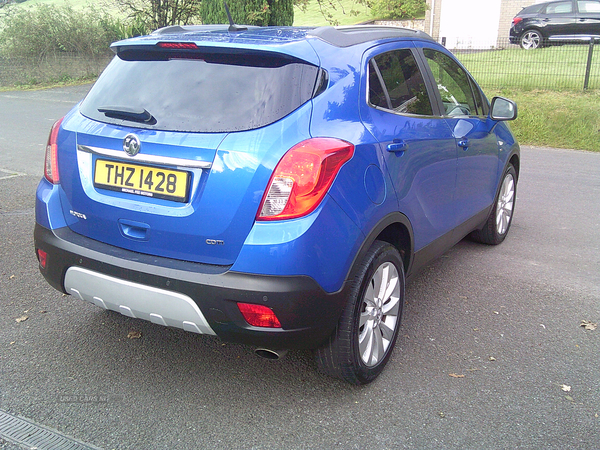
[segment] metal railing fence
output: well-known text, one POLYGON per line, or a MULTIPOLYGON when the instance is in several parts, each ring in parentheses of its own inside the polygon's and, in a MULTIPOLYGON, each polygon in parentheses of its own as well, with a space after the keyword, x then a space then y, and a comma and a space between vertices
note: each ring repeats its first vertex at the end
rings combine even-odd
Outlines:
POLYGON ((506 40, 498 42, 494 48, 476 45, 471 42, 467 45, 461 45, 450 49, 473 75, 482 87, 499 90, 505 88, 515 88, 529 90, 573 90, 600 89, 600 39, 580 43, 568 42, 554 42, 541 48, 525 50, 517 45, 511 44, 506 40))
POLYGON ((67 80, 96 77, 100 74, 114 55, 110 52, 104 55, 93 56, 62 52, 36 57, 14 57, 0 56, 0 87, 10 87, 22 85, 33 85, 53 83, 67 80))
MULTIPOLYGON (((567 90, 600 89, 600 40, 580 44, 566 43, 558 43, 542 48, 527 50, 522 49, 517 45, 510 44, 507 40, 495 43, 493 47, 488 44, 480 45, 471 41, 454 44, 457 48, 449 48, 461 61, 483 88, 498 90, 506 88, 552 90, 567 90)), ((42 84, 65 80, 97 76, 105 67, 112 57, 112 53, 95 57, 62 52, 41 57, 13 58, 0 56, 0 87, 42 84)))

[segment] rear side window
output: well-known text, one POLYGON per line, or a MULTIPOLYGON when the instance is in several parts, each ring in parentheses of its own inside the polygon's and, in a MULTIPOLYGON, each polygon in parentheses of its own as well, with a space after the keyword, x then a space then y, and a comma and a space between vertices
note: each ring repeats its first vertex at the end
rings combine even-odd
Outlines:
POLYGON ((381 54, 371 59, 369 63, 369 103, 373 106, 391 110, 397 113, 404 113, 422 115, 432 115, 432 108, 428 93, 421 73, 411 51, 407 49, 402 49, 381 54))
POLYGON ((549 14, 558 14, 571 13, 572 11, 572 5, 571 1, 566 1, 564 2, 560 2, 548 4, 546 9, 546 13, 549 14))
POLYGON ((312 97, 319 69, 305 62, 269 54, 239 55, 180 52, 136 52, 121 52, 109 65, 80 106, 81 113, 88 118, 102 122, 160 130, 194 132, 229 132, 253 129, 268 125, 286 116, 312 97))
POLYGON ((534 5, 523 8, 519 14, 518 15, 518 16, 522 14, 530 14, 537 13, 544 7, 543 3, 542 5, 534 5))

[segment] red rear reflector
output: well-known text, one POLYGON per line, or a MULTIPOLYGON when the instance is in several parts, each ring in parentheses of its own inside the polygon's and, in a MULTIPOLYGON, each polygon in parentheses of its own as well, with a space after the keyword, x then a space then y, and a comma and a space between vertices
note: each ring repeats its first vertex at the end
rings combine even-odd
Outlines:
POLYGON ((58 184, 60 180, 58 168, 57 153, 57 139, 61 124, 64 118, 64 117, 56 122, 53 126, 50 133, 47 144, 45 158, 45 165, 44 174, 47 180, 54 184, 58 184))
POLYGON ((281 328, 281 324, 273 311, 268 307, 262 305, 242 303, 238 303, 238 307, 244 318, 250 325, 260 327, 277 328, 281 328))
POLYGON ((46 252, 40 249, 37 250, 38 255, 39 263, 41 267, 45 269, 46 268, 47 254, 46 252))
POLYGON ((194 43, 171 42, 161 42, 157 44, 157 45, 162 48, 175 49, 198 49, 198 46, 194 43))

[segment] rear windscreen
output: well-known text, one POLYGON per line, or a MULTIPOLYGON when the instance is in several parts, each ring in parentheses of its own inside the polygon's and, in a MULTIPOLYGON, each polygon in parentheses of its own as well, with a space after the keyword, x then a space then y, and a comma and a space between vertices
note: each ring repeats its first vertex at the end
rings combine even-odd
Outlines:
POLYGON ((195 52, 137 52, 121 52, 107 67, 80 106, 81 113, 88 118, 107 123, 159 130, 194 132, 228 132, 255 129, 272 123, 286 116, 312 97, 319 68, 300 61, 265 53, 236 55, 195 52))

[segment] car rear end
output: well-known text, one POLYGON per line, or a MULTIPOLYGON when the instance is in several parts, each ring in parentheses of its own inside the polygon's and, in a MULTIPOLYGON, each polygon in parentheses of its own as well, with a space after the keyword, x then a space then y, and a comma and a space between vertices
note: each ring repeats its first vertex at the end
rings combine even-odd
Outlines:
POLYGON ((117 55, 82 102, 52 128, 47 147, 45 175, 37 189, 35 245, 42 273, 53 287, 95 304, 130 316, 203 334, 216 334, 225 339, 279 348, 314 347, 327 337, 335 326, 345 295, 345 276, 354 248, 321 258, 322 247, 315 244, 328 228, 339 230, 328 239, 333 246, 361 233, 327 193, 339 170, 353 155, 354 145, 339 139, 310 136, 312 99, 323 92, 326 76, 315 52, 298 30, 287 32, 269 30, 236 35, 223 30, 204 31, 198 28, 186 33, 163 33, 113 44, 117 55))
POLYGON ((539 13, 546 5, 546 3, 527 6, 523 8, 512 20, 509 32, 509 39, 511 44, 519 45, 521 36, 525 30, 533 26, 535 26, 537 17, 539 13))

